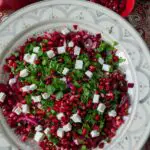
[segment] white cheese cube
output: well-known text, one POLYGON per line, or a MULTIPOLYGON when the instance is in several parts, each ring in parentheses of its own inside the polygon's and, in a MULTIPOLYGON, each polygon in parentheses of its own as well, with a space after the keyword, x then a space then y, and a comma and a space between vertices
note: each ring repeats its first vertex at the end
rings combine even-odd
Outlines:
POLYGON ((58 47, 57 50, 58 54, 62 54, 66 52, 66 47, 64 46, 60 47, 58 47))
POLYGON ((104 59, 100 57, 99 59, 98 57, 98 61, 102 66, 104 63, 104 59))
POLYGON ((109 72, 111 67, 111 66, 107 64, 103 64, 102 69, 103 70, 109 72))
POLYGON ((58 120, 62 120, 61 119, 64 115, 64 113, 58 113, 56 116, 58 120))
POLYGON ((21 88, 21 91, 24 92, 29 92, 30 90, 30 86, 25 86, 21 88))
POLYGON ((57 131, 57 136, 61 138, 63 138, 64 134, 63 128, 59 128, 57 131))
POLYGON ((30 64, 35 64, 35 62, 38 58, 36 54, 32 54, 30 58, 30 64))
POLYGON ((93 103, 99 103, 99 101, 100 95, 98 94, 94 94, 93 101, 93 103))
POLYGON ((35 64, 35 62, 37 59, 38 58, 36 54, 31 54, 31 55, 27 53, 27 54, 24 55, 24 61, 26 61, 26 62, 31 64, 35 64))
POLYGON ((91 137, 95 138, 93 137, 97 137, 101 134, 96 130, 92 130, 90 134, 91 134, 91 137))
POLYGON ((75 69, 82 69, 83 67, 83 61, 81 60, 76 60, 75 67, 75 69))
POLYGON ((69 71, 69 69, 65 67, 62 72, 63 75, 66 75, 69 71))
POLYGON ((74 51, 74 55, 80 55, 81 48, 77 46, 75 46, 74 51))
POLYGON ((64 28, 61 32, 62 34, 66 35, 71 32, 70 31, 69 29, 68 31, 68 28, 64 28))
POLYGON ((37 89, 37 85, 36 84, 32 84, 31 86, 30 84, 30 90, 33 91, 36 89, 37 89))
POLYGON ((29 56, 31 55, 27 53, 26 55, 25 53, 23 60, 28 63, 30 63, 31 56, 29 56))
POLYGON ((72 130, 72 125, 69 123, 63 126, 63 131, 68 132, 72 130))
POLYGON ((103 103, 100 103, 97 108, 98 111, 102 113, 105 111, 106 107, 103 103))
POLYGON ((66 84, 67 80, 66 77, 62 77, 64 78, 60 78, 60 80, 65 82, 66 84))
POLYGON ((41 125, 37 125, 35 128, 35 131, 39 131, 38 132, 43 130, 43 127, 41 125))
POLYGON ((50 97, 50 94, 46 93, 42 93, 42 98, 46 100, 47 99, 50 97))
POLYGON ((19 107, 14 107, 12 111, 18 115, 20 115, 22 113, 22 109, 19 107))
POLYGON ((41 101, 41 96, 40 95, 38 96, 33 96, 31 97, 34 102, 37 103, 41 101))
POLYGON ((40 49, 41 48, 37 46, 33 48, 33 52, 36 53, 38 53, 40 49))
POLYGON ((6 94, 4 92, 0 92, 0 102, 2 102, 3 103, 6 97, 6 94))
POLYGON ((85 72, 86 76, 90 78, 92 78, 93 74, 92 72, 88 70, 88 71, 85 72))
POLYGON ((11 86, 17 82, 16 78, 13 78, 9 80, 9 85, 11 86))
POLYGON ((37 142, 39 142, 43 140, 45 136, 44 133, 40 132, 36 132, 36 134, 34 136, 34 140, 37 142))
POLYGON ((26 104, 24 104, 20 107, 22 107, 22 112, 25 113, 25 114, 30 112, 29 106, 26 104))
POLYGON ((50 128, 47 127, 44 131, 45 134, 48 135, 50 131, 50 128))
POLYGON ((111 111, 107 114, 111 117, 116 117, 117 115, 116 111, 114 110, 111 111))
POLYGON ((50 58, 50 59, 54 57, 55 55, 54 51, 50 50, 46 52, 48 57, 50 58))
POLYGON ((81 117, 77 114, 73 114, 70 118, 76 123, 81 123, 82 121, 81 122, 81 117))
POLYGON ((73 41, 71 41, 68 43, 68 47, 73 47, 74 45, 73 41))
POLYGON ((26 77, 30 74, 29 73, 27 69, 23 69, 22 72, 21 70, 19 76, 22 77, 26 77))

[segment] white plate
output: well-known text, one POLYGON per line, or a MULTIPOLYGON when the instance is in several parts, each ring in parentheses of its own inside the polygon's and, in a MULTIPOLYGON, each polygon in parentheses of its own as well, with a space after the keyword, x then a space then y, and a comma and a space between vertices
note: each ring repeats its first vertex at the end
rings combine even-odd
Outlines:
MULTIPOLYGON (((0 40, 0 48, 2 52, 14 37, 18 36, 18 34, 29 29, 29 27, 33 26, 48 20, 61 18, 63 20, 67 18, 70 20, 74 19, 75 20, 79 20, 82 22, 86 22, 96 24, 103 29, 105 29, 112 38, 124 47, 125 47, 127 52, 132 60, 135 69, 138 76, 139 86, 139 93, 138 108, 134 120, 132 121, 132 125, 128 128, 126 133, 114 146, 111 150, 137 150, 141 148, 145 141, 148 136, 150 127, 148 117, 149 119, 150 112, 148 108, 150 104, 149 92, 150 94, 149 84, 150 68, 149 55, 148 50, 145 44, 134 29, 125 21, 117 15, 109 10, 98 5, 91 3, 77 1, 65 0, 61 1, 55 0, 56 1, 42 2, 26 7, 15 13, 0 26, 0 33, 1 31, 0 40)), ((15 150, 15 147, 11 144, 8 143, 13 140, 6 141, 1 134, 1 146, 0 150, 9 147, 15 150)), ((0 132, 3 133, 3 130, 0 132)))

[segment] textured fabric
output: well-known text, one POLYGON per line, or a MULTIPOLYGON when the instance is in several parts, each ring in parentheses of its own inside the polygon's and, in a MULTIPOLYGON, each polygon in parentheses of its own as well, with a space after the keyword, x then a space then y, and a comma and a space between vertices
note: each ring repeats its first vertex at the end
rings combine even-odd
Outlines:
MULTIPOLYGON (((141 35, 148 45, 150 49, 150 0, 137 0, 135 7, 133 11, 127 19, 137 30, 141 35)), ((3 10, 0 10, 0 22, 6 19, 9 15, 9 14, 13 13, 13 10, 7 9, 3 10)), ((150 150, 150 138, 145 145, 142 150, 150 150)), ((12 0, 8 0, 10 1, 12 0)))

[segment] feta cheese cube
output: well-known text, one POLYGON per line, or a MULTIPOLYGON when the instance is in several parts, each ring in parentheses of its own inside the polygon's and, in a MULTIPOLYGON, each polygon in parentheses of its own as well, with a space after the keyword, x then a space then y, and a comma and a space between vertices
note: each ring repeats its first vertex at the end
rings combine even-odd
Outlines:
POLYGON ((111 67, 111 66, 107 64, 103 64, 102 69, 103 70, 109 72, 111 67))
POLYGON ((30 90, 30 86, 25 86, 21 88, 21 91, 24 92, 29 92, 30 90))
POLYGON ((70 118, 76 123, 81 123, 82 121, 81 122, 81 117, 76 113, 77 114, 73 114, 70 118))
POLYGON ((111 117, 116 117, 117 115, 116 111, 114 110, 112 110, 107 114, 111 117))
POLYGON ((46 100, 47 99, 50 97, 50 94, 46 93, 42 93, 42 98, 46 100))
POLYGON ((31 57, 29 53, 25 54, 24 53, 24 58, 23 59, 25 62, 30 63, 30 61, 31 57))
POLYGON ((44 133, 40 132, 36 132, 36 134, 34 136, 34 140, 37 142, 39 142, 43 140, 45 136, 44 133))
POLYGON ((64 134, 63 128, 59 128, 57 131, 57 136, 61 138, 63 138, 64 134))
POLYGON ((93 103, 99 103, 99 101, 100 95, 98 94, 94 94, 93 101, 93 103))
POLYGON ((38 59, 37 54, 32 54, 30 58, 30 64, 35 64, 35 61, 38 59))
POLYGON ((68 132, 72 130, 72 125, 69 123, 63 126, 63 131, 68 132))
POLYGON ((31 86, 29 87, 31 91, 35 91, 33 90, 37 89, 37 85, 35 84, 31 84, 33 85, 29 85, 31 86))
POLYGON ((102 113, 105 111, 106 107, 103 103, 100 103, 97 108, 98 111, 102 113))
POLYGON ((85 72, 86 76, 90 78, 92 78, 93 74, 92 72, 88 70, 88 71, 85 72))
POLYGON ((13 78, 9 80, 9 85, 11 86, 17 82, 16 78, 13 78))
POLYGON ((50 128, 47 127, 44 131, 45 134, 48 135, 50 131, 50 128))
POLYGON ((21 70, 19 76, 22 77, 26 77, 30 74, 29 73, 27 69, 23 69, 22 72, 21 70))
POLYGON ((90 134, 91 134, 91 137, 95 138, 93 137, 97 137, 101 134, 96 130, 92 130, 90 134))
POLYGON ((64 113, 58 113, 56 116, 58 120, 62 120, 61 119, 64 115, 64 113))
POLYGON ((54 51, 50 50, 46 52, 48 57, 50 58, 50 59, 54 57, 55 55, 54 51))
POLYGON ((25 114, 30 112, 29 107, 27 104, 24 104, 20 107, 22 108, 22 112, 25 113, 25 114))
POLYGON ((73 47, 74 45, 73 41, 71 41, 68 43, 68 47, 73 47))
POLYGON ((37 103, 41 101, 41 96, 40 95, 38 96, 33 96, 31 97, 34 102, 37 103))
POLYGON ((64 28, 61 32, 62 34, 66 35, 71 32, 70 31, 69 29, 68 31, 68 28, 64 28))
POLYGON ((36 53, 38 53, 40 49, 41 48, 37 46, 33 48, 33 52, 36 53))
POLYGON ((43 127, 41 125, 37 125, 35 128, 35 131, 39 131, 38 132, 43 130, 43 127))
POLYGON ((81 48, 77 46, 75 46, 74 51, 74 55, 80 55, 81 48))
POLYGON ((66 47, 64 46, 60 47, 58 47, 57 50, 58 54, 62 54, 66 52, 66 47))
POLYGON ((81 60, 76 60, 75 67, 75 69, 82 69, 83 67, 83 61, 81 60))
POLYGON ((65 67, 62 72, 63 75, 66 75, 69 71, 69 69, 65 67))
POLYGON ((20 115, 22 113, 22 109, 19 107, 14 107, 12 111, 18 115, 20 115))
POLYGON ((60 78, 60 80, 65 82, 66 84, 67 80, 66 77, 62 77, 64 78, 60 78))
POLYGON ((104 63, 104 59, 100 57, 99 59, 98 57, 98 61, 102 66, 104 63))
POLYGON ((4 92, 0 92, 0 102, 2 102, 3 103, 6 97, 6 94, 4 92))
POLYGON ((31 64, 35 64, 35 62, 37 59, 37 55, 35 54, 31 54, 31 55, 27 53, 27 54, 24 55, 24 61, 26 61, 26 62, 31 64))

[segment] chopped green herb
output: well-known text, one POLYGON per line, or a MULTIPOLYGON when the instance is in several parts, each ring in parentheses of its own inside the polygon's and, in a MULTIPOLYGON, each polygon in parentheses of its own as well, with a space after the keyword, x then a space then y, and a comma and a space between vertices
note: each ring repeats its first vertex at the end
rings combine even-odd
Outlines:
POLYGON ((50 94, 50 95, 54 93, 56 89, 55 88, 53 85, 49 85, 45 88, 47 88, 47 93, 50 94))
POLYGON ((32 95, 27 95, 25 98, 27 104, 30 105, 32 101, 31 96, 32 95))
POLYGON ((78 129, 77 132, 78 134, 82 135, 82 129, 78 129))
POLYGON ((127 60, 121 57, 119 59, 119 63, 122 63, 126 61, 127 60))
POLYGON ((54 115, 56 115, 56 111, 52 110, 51 109, 51 113, 54 115))
POLYGON ((42 100, 41 103, 44 109, 48 108, 49 107, 53 107, 54 103, 54 101, 50 100, 42 100))
POLYGON ((63 96, 63 92, 61 91, 57 93, 56 94, 56 99, 58 100, 62 98, 63 96))
POLYGON ((87 147, 84 145, 82 145, 81 150, 87 150, 87 147))

